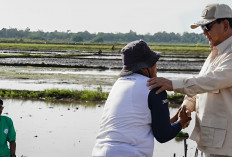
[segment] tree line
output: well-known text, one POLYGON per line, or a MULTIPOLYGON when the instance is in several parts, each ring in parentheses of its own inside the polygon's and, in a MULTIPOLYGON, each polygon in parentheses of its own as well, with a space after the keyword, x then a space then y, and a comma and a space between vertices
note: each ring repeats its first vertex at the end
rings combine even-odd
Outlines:
POLYGON ((140 35, 135 32, 131 30, 127 33, 106 33, 102 32, 96 33, 89 33, 88 31, 73 33, 68 30, 65 32, 54 31, 52 32, 45 32, 41 30, 35 31, 31 31, 29 27, 24 30, 20 30, 16 28, 11 28, 7 29, 3 27, 0 31, 0 42, 45 42, 50 43, 79 43, 86 42, 95 43, 112 42, 116 43, 129 42, 135 40, 142 39, 147 42, 154 43, 172 43, 177 44, 179 43, 194 44, 198 43, 203 44, 209 43, 202 33, 200 34, 184 32, 183 34, 175 33, 168 33, 164 31, 151 34, 140 35))

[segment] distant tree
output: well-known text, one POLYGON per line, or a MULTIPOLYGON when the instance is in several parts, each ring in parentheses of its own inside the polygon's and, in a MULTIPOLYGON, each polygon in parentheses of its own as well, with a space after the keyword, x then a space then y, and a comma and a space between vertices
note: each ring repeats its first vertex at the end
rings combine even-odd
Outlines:
POLYGON ((96 34, 92 34, 87 31, 83 31, 85 32, 78 32, 77 35, 81 35, 79 36, 83 37, 84 41, 89 41, 95 37, 96 37, 96 34))
POLYGON ((90 41, 92 42, 100 43, 104 42, 103 38, 99 36, 97 36, 90 41))
POLYGON ((73 35, 71 38, 72 41, 77 42, 83 42, 84 41, 82 36, 78 35, 73 35))
POLYGON ((204 34, 198 34, 192 33, 184 32, 181 38, 181 41, 185 43, 207 43, 206 40, 206 38, 202 35, 204 34))
POLYGON ((2 28, 0 32, 0 37, 2 38, 6 38, 7 35, 6 34, 7 29, 6 28, 2 28))
POLYGON ((90 33, 87 31, 75 33, 71 33, 71 29, 64 32, 60 32, 56 30, 52 32, 45 32, 41 30, 35 31, 31 31, 28 27, 24 30, 19 30, 15 28, 8 28, 10 29, 2 28, 0 31, 0 38, 2 38, 6 40, 10 39, 12 42, 15 38, 15 41, 20 41, 20 39, 24 41, 31 40, 45 40, 49 42, 59 42, 68 43, 72 41, 73 42, 94 42, 98 43, 107 42, 115 42, 113 43, 122 42, 130 42, 134 40, 142 39, 148 42, 153 43, 174 43, 172 44, 181 43, 192 43, 194 44, 199 43, 206 44, 208 43, 206 38, 205 37, 202 33, 200 34, 184 32, 183 34, 176 33, 170 32, 172 33, 168 33, 164 31, 162 32, 158 32, 152 35, 148 33, 144 35, 139 35, 135 32, 131 30, 127 33, 108 33, 100 32, 96 34, 97 33, 90 33))
POLYGON ((124 40, 128 42, 135 40, 141 39, 137 36, 136 32, 132 31, 131 29, 129 32, 130 33, 125 33, 124 36, 124 40))
POLYGON ((41 33, 43 32, 32 32, 34 33, 30 33, 28 37, 29 39, 34 40, 46 40, 42 35, 41 33))

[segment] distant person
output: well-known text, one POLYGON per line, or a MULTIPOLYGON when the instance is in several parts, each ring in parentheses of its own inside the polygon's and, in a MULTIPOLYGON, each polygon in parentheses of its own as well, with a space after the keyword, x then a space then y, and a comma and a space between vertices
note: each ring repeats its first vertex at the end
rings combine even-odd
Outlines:
POLYGON ((165 90, 173 91, 180 93, 187 94, 183 105, 186 105, 189 111, 196 111, 196 124, 194 129, 190 138, 196 141, 198 149, 205 153, 206 157, 232 157, 232 10, 228 5, 222 4, 208 4, 203 11, 201 20, 191 25, 192 30, 200 26, 202 29, 204 34, 209 41, 211 52, 204 64, 198 76, 184 79, 170 80, 163 78, 157 78, 155 77, 150 80, 148 86, 153 84, 152 88, 162 87, 157 92, 157 94, 165 90))
POLYGON ((3 102, 0 98, 0 157, 16 157, 15 153, 16 151, 16 141, 15 143, 16 138, 16 134, 13 123, 11 119, 12 118, 6 117, 8 116, 3 116, 1 115, 4 108, 3 103, 3 102), (9 144, 9 149, 8 146, 7 141, 9 144))
POLYGON ((167 96, 165 91, 157 95, 155 94, 157 88, 150 91, 148 87, 144 86, 149 78, 156 77, 157 69, 157 62, 160 56, 155 52, 151 51, 147 44, 142 40, 137 40, 128 44, 121 50, 123 66, 120 76, 122 76, 116 81, 111 90, 105 105, 100 126, 100 128, 92 154, 93 157, 153 157, 154 137, 161 143, 169 141, 177 135, 182 128, 191 118, 188 117, 185 112, 185 108, 183 108, 177 112, 170 121, 167 96))

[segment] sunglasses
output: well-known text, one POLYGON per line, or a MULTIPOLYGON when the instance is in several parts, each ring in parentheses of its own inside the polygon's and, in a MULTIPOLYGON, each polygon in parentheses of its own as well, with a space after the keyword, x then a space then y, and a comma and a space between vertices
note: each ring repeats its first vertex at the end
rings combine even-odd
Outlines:
POLYGON ((216 21, 210 23, 206 25, 201 26, 202 30, 204 31, 204 30, 208 32, 210 31, 215 23, 217 23, 217 19, 216 21))

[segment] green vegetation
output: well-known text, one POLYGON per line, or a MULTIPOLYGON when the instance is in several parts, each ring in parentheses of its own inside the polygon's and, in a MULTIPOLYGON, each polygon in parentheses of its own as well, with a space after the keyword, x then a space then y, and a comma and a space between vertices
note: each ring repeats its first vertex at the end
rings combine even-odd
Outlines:
MULTIPOLYGON (((60 44, 48 44, 42 43, 38 44, 32 43, 0 43, 0 49, 3 50, 18 50, 37 51, 41 50, 48 51, 54 50, 63 51, 97 51, 100 49, 103 51, 108 52, 112 52, 112 44, 86 44, 82 45, 60 44)), ((120 45, 115 45, 113 51, 120 51, 120 49, 124 46, 120 45)))
MULTIPOLYGON (((59 89, 48 89, 44 91, 37 91, 17 90, 12 90, 0 89, 0 97, 7 98, 11 98, 30 99, 37 99, 53 101, 61 100, 62 101, 105 101, 107 98, 109 93, 107 92, 102 92, 102 90, 100 86, 97 91, 84 90, 82 91, 77 90, 59 89)), ((169 102, 172 106, 173 107, 179 107, 183 100, 183 96, 179 94, 180 95, 168 95, 169 102)))
POLYGON ((208 55, 210 52, 209 47, 208 45, 198 44, 184 44, 166 45, 168 44, 162 45, 163 44, 156 45, 150 44, 152 45, 149 45, 152 50, 162 52, 162 54, 176 55, 176 54, 193 55, 208 55))
POLYGON ((97 33, 90 33, 87 31, 74 33, 67 30, 67 32, 60 32, 56 31, 52 32, 43 32, 42 30, 34 31, 30 31, 29 27, 24 30, 19 30, 15 28, 10 28, 8 29, 4 28, 0 30, 0 42, 4 42, 23 43, 27 42, 34 43, 34 42, 41 43, 83 43, 116 43, 129 42, 135 40, 142 39, 150 43, 171 43, 178 44, 183 43, 187 44, 192 43, 192 44, 199 43, 208 44, 207 40, 202 33, 200 34, 184 32, 183 34, 176 33, 158 32, 152 35, 152 34, 139 35, 135 32, 131 30, 127 33, 105 33, 101 32, 97 33))
POLYGON ((170 94, 168 95, 169 105, 170 107, 174 107, 178 106, 183 102, 184 96, 185 95, 179 94, 170 94))
POLYGON ((184 132, 180 131, 175 138, 176 141, 181 141, 185 139, 188 139, 189 138, 189 134, 186 132, 184 132))
POLYGON ((176 138, 189 138, 189 134, 186 132, 180 131, 176 136, 176 138))
POLYGON ((189 136, 190 135, 186 132, 184 132, 180 131, 176 137, 183 138, 188 138, 189 136))
MULTIPOLYGON (((25 43, 0 43, 0 49, 3 50, 22 50, 18 52, 20 55, 10 55, 12 58, 12 56, 17 57, 46 57, 46 55, 44 54, 40 54, 36 56, 36 54, 31 54, 28 52, 21 52, 24 51, 62 51, 68 54, 52 56, 53 57, 67 57, 83 55, 94 55, 93 53, 91 54, 87 53, 85 54, 81 53, 77 53, 80 51, 91 52, 98 52, 100 49, 104 55, 108 52, 113 52, 117 53, 126 45, 124 44, 89 44, 81 45, 75 44, 77 45, 59 44, 45 44, 25 43), (71 52, 73 51, 77 52, 75 53, 71 52)), ((196 44, 179 44, 174 45, 170 44, 149 44, 150 48, 154 51, 162 52, 163 55, 175 55, 179 54, 184 55, 208 55, 210 51, 209 50, 208 45, 196 44)), ((0 57, 5 57, 7 56, 2 54, 0 57)))
POLYGON ((83 91, 63 89, 59 90, 60 89, 50 89, 43 91, 37 91, 17 90, 11 90, 1 89, 0 92, 0 96, 6 98, 12 98, 31 99, 41 99, 53 101, 55 100, 70 101, 99 101, 106 100, 108 96, 108 93, 102 92, 101 89, 96 90, 98 91, 83 90, 83 91))

